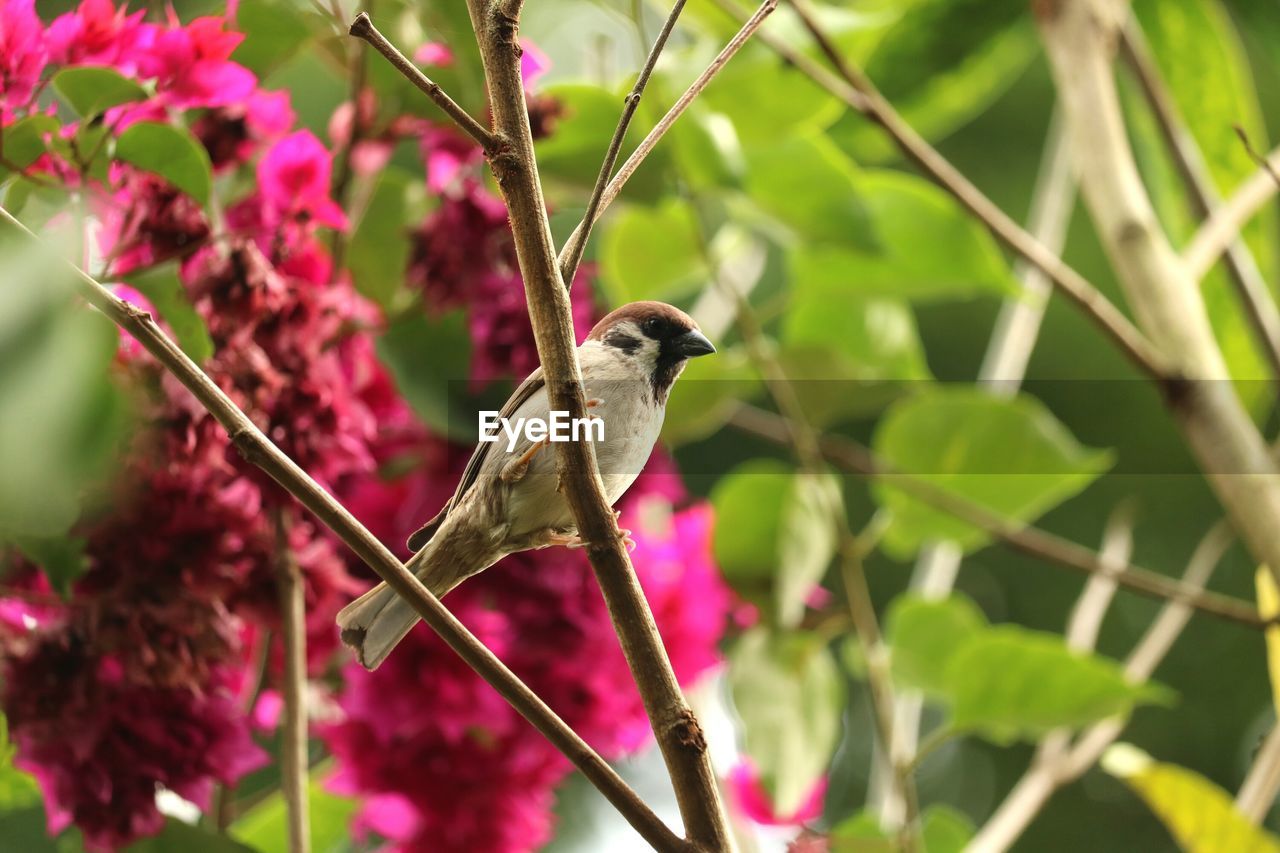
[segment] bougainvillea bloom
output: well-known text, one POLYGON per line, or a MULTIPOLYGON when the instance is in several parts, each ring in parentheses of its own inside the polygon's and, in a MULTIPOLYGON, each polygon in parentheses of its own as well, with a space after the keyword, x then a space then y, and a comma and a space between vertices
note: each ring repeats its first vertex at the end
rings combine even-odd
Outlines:
POLYGON ((0 121, 8 122, 13 111, 27 106, 47 59, 46 37, 40 22, 34 11, 34 0, 5 0, 0 6, 0 121))
POLYGON ((816 783, 796 810, 788 814, 778 814, 755 766, 747 760, 731 770, 727 780, 729 794, 737 809, 751 820, 759 824, 780 826, 799 825, 816 819, 821 816, 828 781, 825 776, 816 783))
POLYGON ((346 228, 346 215, 330 197, 331 154, 310 131, 296 131, 275 143, 260 163, 257 171, 260 189, 265 208, 280 221, 290 217, 313 219, 332 228, 346 228))
POLYGON ((123 5, 117 9, 110 0, 86 0, 76 9, 57 17, 49 26, 47 33, 51 61, 60 64, 77 64, 111 66, 128 75, 137 73, 142 52, 150 46, 156 35, 156 26, 143 23, 145 10, 129 14, 123 5))
POLYGON ((248 69, 228 59, 244 35, 226 30, 226 19, 219 17, 201 17, 184 26, 177 26, 175 21, 155 34, 151 45, 142 55, 138 66, 142 75, 156 80, 158 94, 163 102, 179 108, 217 107, 236 103, 249 97, 257 85, 256 77, 248 69))

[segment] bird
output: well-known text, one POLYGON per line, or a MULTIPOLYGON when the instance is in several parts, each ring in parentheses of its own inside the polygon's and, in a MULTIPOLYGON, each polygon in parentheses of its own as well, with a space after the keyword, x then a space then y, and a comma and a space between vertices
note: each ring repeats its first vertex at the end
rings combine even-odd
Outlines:
MULTIPOLYGON (((553 546, 582 547, 573 516, 560 488, 549 438, 533 439, 526 432, 513 442, 478 441, 455 492, 438 513, 407 540, 414 555, 406 564, 438 598, 510 553, 553 546)), ((595 434, 595 456, 607 499, 611 507, 639 476, 659 436, 670 390, 690 359, 714 353, 715 348, 688 314, 663 302, 642 301, 625 304, 600 319, 577 350, 589 418, 601 420, 604 435, 595 434)), ((383 582, 345 607, 336 617, 342 640, 366 669, 376 669, 416 624, 420 616, 383 582)), ((539 366, 516 389, 497 416, 510 424, 535 418, 547 419, 551 412, 544 374, 539 366)))

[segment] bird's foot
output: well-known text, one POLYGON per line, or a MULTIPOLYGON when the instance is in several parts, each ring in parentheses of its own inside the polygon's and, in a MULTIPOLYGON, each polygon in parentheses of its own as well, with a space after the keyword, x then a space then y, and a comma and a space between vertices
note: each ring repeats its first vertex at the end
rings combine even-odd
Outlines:
POLYGON ((530 463, 542 449, 550 444, 550 439, 548 438, 535 443, 519 457, 511 460, 504 466, 499 475, 499 479, 504 483, 514 483, 522 479, 526 474, 530 463))

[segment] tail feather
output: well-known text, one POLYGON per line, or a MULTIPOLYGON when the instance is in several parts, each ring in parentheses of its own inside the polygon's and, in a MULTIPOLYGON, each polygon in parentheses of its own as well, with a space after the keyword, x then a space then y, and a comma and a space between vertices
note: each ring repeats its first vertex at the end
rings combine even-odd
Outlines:
MULTIPOLYGON (((420 617, 410 604, 384 582, 379 584, 343 608, 336 617, 342 642, 353 650, 359 663, 368 670, 375 670, 417 623, 420 617)), ((435 572, 428 572, 423 568, 425 554, 430 550, 430 545, 408 562, 408 569, 415 570, 433 595, 441 598, 463 579, 435 572)))

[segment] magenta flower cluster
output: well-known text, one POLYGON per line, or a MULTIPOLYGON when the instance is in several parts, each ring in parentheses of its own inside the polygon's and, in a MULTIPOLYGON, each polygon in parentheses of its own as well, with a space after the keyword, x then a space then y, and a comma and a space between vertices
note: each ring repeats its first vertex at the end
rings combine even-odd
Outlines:
MULTIPOLYGON (((362 801, 352 831, 394 850, 516 851, 533 849, 551 836, 554 789, 571 769, 562 757, 423 627, 381 669, 368 674, 339 653, 333 616, 372 579, 342 547, 235 451, 222 429, 129 338, 122 338, 116 372, 137 402, 138 428, 122 449, 123 472, 89 499, 73 534, 84 541, 87 569, 65 601, 53 593, 39 568, 14 558, 0 594, 0 699, 22 766, 40 781, 52 833, 75 823, 92 850, 113 850, 163 827, 155 796, 166 789, 208 809, 215 785, 229 786, 269 760, 269 720, 278 672, 276 579, 286 559, 301 568, 306 589, 308 658, 314 688, 338 711, 315 730, 337 761, 331 786, 362 801)), ((418 422, 376 356, 374 340, 386 320, 332 261, 327 236, 350 228, 346 212, 332 194, 334 154, 313 132, 297 129, 287 93, 268 91, 232 55, 240 42, 232 15, 155 21, 105 0, 91 0, 45 24, 29 0, 0 0, 0 126, 51 110, 48 79, 67 66, 105 66, 147 86, 153 97, 111 108, 100 121, 115 135, 139 120, 173 122, 190 129, 227 187, 247 187, 218 200, 217 215, 159 176, 119 161, 87 171, 55 144, 25 171, 37 180, 73 187, 88 200, 88 236, 120 294, 149 306, 127 283, 135 274, 171 265, 214 345, 204 368, 272 439, 393 547, 443 503, 466 455, 418 422)), ((525 374, 537 361, 505 209, 483 180, 479 151, 448 129, 406 115, 370 128, 377 100, 367 91, 335 113, 329 135, 357 173, 379 168, 398 138, 421 139, 425 183, 437 204, 416 231, 406 281, 428 312, 465 310, 473 338, 472 380, 479 385, 525 374)), ((593 745, 611 757, 643 747, 647 722, 588 566, 580 554, 554 550, 518 555, 462 587, 448 601, 450 608, 593 745)), ((624 503, 624 519, 639 543, 634 560, 682 682, 713 668, 730 601, 710 558, 710 509, 689 501, 669 460, 658 456, 624 503)), ((587 273, 572 284, 580 335, 596 316, 587 273)), ((530 109, 544 133, 554 124, 555 105, 531 93, 530 109)), ((439 45, 429 61, 452 61, 439 45)))

